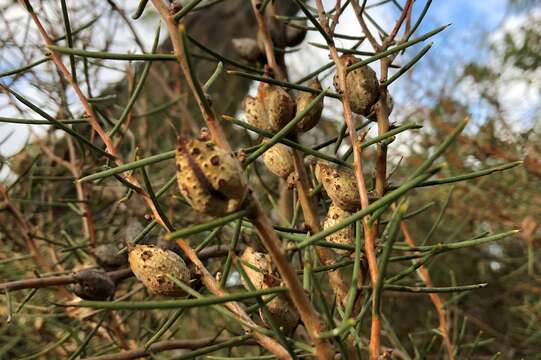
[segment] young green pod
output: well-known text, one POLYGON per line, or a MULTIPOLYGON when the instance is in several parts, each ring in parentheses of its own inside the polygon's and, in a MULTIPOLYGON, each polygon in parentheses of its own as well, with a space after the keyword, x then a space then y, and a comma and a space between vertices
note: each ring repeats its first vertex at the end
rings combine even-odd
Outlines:
MULTIPOLYGON (((326 240, 333 243, 344 245, 354 245, 354 229, 352 224, 331 234, 326 237, 326 240)), ((326 229, 335 225, 339 223, 353 214, 337 206, 333 203, 329 208, 327 216, 323 223, 323 228, 326 229)), ((335 251, 340 254, 347 254, 352 252, 349 250, 336 249, 335 251)))
POLYGON ((242 178, 238 163, 233 155, 216 146, 213 142, 179 137, 177 143, 176 155, 177 171, 177 180, 180 191, 190 205, 197 211, 211 215, 219 216, 238 209, 247 194, 247 188, 242 178))
MULTIPOLYGON (((346 76, 346 84, 348 92, 348 97, 351 108, 353 112, 365 116, 369 114, 373 106, 379 100, 379 83, 375 71, 371 69, 367 64, 352 71, 349 71, 346 76)), ((351 54, 343 54, 340 58, 340 60, 344 66, 348 67, 361 61, 351 54)), ((338 92, 342 92, 344 90, 339 86, 337 73, 334 77, 334 86, 338 92)))
MULTIPOLYGON (((295 128, 297 132, 305 132, 311 129, 316 126, 320 119, 324 105, 324 97, 322 97, 303 117, 297 124, 295 128)), ((300 91, 298 95, 296 101, 296 115, 298 115, 308 107, 308 106, 318 95, 313 93, 300 91)), ((321 84, 317 78, 316 78, 308 82, 307 86, 314 89, 322 90, 321 84)))
POLYGON ((287 92, 282 88, 277 86, 261 82, 258 88, 258 92, 256 97, 247 96, 244 101, 244 108, 247 120, 251 125, 270 132, 276 132, 283 128, 293 117, 295 109, 295 103, 287 92))
POLYGON ((329 197, 335 205, 346 211, 354 212, 360 208, 360 196, 358 190, 356 178, 353 170, 324 161, 319 160, 316 162, 315 171, 316 177, 322 184, 329 197))
POLYGON ((129 250, 129 264, 134 274, 145 286, 151 294, 167 296, 181 296, 185 293, 167 276, 169 275, 183 282, 188 283, 191 278, 190 272, 183 259, 178 255, 172 251, 166 250, 150 245, 136 245, 129 250))
POLYGON ((106 300, 112 298, 116 288, 115 283, 107 273, 103 271, 94 269, 87 269, 79 272, 74 275, 76 282, 73 286, 73 291, 76 295, 85 300, 106 300))

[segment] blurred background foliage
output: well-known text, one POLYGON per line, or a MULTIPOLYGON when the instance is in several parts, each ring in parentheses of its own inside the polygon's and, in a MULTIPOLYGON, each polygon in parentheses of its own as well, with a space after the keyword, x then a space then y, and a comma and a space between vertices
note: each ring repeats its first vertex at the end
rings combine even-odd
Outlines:
MULTIPOLYGON (((504 31, 501 39, 480 39, 479 58, 472 54, 455 71, 447 71, 432 57, 426 73, 448 77, 445 85, 434 87, 423 70, 410 82, 416 89, 416 98, 395 97, 395 119, 423 123, 424 129, 396 140, 399 145, 391 166, 397 178, 419 165, 463 117, 482 108, 484 116, 474 120, 457 142, 444 154, 448 166, 443 175, 461 174, 516 160, 524 160, 521 167, 453 185, 414 190, 409 208, 416 209, 431 204, 427 211, 407 221, 417 243, 453 242, 469 238, 469 234, 521 229, 521 233, 501 242, 439 255, 428 263, 435 285, 489 282, 488 288, 444 297, 449 312, 452 335, 460 359, 489 359, 499 352, 502 359, 540 359, 541 351, 541 268, 539 264, 541 235, 541 125, 540 118, 541 68, 541 7, 537 0, 510 0, 504 18, 521 17, 520 24, 504 31), (514 81, 527 83, 538 102, 528 104, 527 117, 518 120, 504 105, 510 73, 514 81)), ((2 157, 4 181, 10 200, 23 215, 27 230, 0 201, 0 282, 33 277, 39 269, 26 249, 23 231, 30 231, 43 249, 43 255, 58 266, 50 270, 56 274, 96 265, 82 230, 80 212, 86 210, 76 201, 75 176, 62 162, 70 159, 70 147, 65 138, 50 127, 31 137, 20 152, 2 157)), ((83 343, 86 335, 101 319, 83 308, 67 314, 63 309, 51 306, 51 302, 69 296, 59 288, 18 291, 0 298, 0 358, 12 359, 35 353, 34 358, 66 358, 83 343)), ((197 132, 202 123, 189 98, 177 96, 185 86, 176 67, 165 62, 152 65, 150 76, 136 107, 122 152, 137 158, 173 149, 176 134, 197 132), (162 111, 151 112, 166 103, 162 111)), ((385 314, 394 331, 384 327, 384 345, 404 351, 416 358, 444 358, 437 328, 437 316, 428 297, 421 294, 388 293, 385 314)), ((96 242, 121 244, 132 239, 147 223, 148 212, 144 203, 113 178, 92 186, 92 196, 86 201, 92 210, 97 232, 96 242), (126 227, 136 231, 127 234, 126 227)), ((209 7, 203 22, 199 11, 186 20, 190 33, 209 47, 227 56, 234 57, 229 41, 232 36, 247 35, 254 31, 254 21, 249 8, 236 0, 227 0, 228 4, 209 7)), ((87 355, 143 344, 173 311, 110 312, 111 322, 100 328, 85 350, 87 355)), ((92 84, 95 109, 105 118, 118 118, 142 66, 134 62, 122 70, 123 79, 105 87, 92 84)), ((208 91, 220 114, 234 115, 250 86, 249 81, 222 75, 208 91)), ((77 117, 67 105, 70 100, 54 87, 63 82, 51 65, 24 76, 30 85, 50 95, 44 102, 55 102, 57 118, 77 117), (45 80, 39 72, 48 73, 45 80)), ((215 317, 206 309, 195 309, 193 316, 182 318, 166 333, 169 338, 210 336, 217 327, 235 326, 215 317)), ((206 220, 179 202, 176 189, 163 196, 162 203, 179 226, 206 220)), ((324 126, 306 136, 305 142, 315 144, 338 134, 341 125, 337 115, 327 114, 324 126)), ((89 2, 77 5, 74 14, 103 12, 101 21, 111 13, 125 14, 122 4, 89 2)), ((153 165, 150 177, 157 190, 174 175, 174 167, 165 162, 153 165)), ((2 53, 10 53, 18 47, 31 58, 37 40, 31 36, 27 46, 13 42, 8 31, 1 35, 2 53)), ((256 144, 256 138, 230 125, 226 125, 228 136, 238 149, 256 144)), ((263 194, 277 188, 275 179, 260 165, 255 165, 260 177, 254 187, 263 194)), ((135 292, 133 300, 147 297, 134 281, 126 281, 121 284, 123 293, 135 292)), ((207 79, 214 70, 215 62, 197 59, 200 78, 207 79)), ((225 227, 218 233, 217 245, 228 244, 233 229, 225 227)), ((462 44, 446 42, 438 45, 460 53, 462 44)), ((155 227, 147 236, 147 241, 155 241, 164 235, 155 227)), ((92 33, 81 32, 78 42, 90 45, 92 33)), ((4 85, 17 84, 17 75, 1 78, 4 85)), ((95 172, 97 164, 87 161, 83 173, 95 172)), ((5 1, 1 13, 6 15, 16 4, 5 1)), ((5 141, 11 134, 0 125, 0 141, 5 141)), ((87 124, 75 124, 77 131, 90 134, 87 124)), ((3 14, 4 27, 23 18, 6 18, 3 14)), ((284 11, 292 15, 297 10, 286 4, 284 11)), ((27 111, 19 108, 13 111, 23 118, 27 111)), ((150 13, 144 21, 150 23, 157 15, 150 13)), ((162 51, 170 51, 170 45, 164 40, 162 51)), ((205 54, 194 46, 193 52, 204 58, 205 54)), ((87 64, 79 64, 81 77, 87 64)), ((148 33, 140 33, 141 38, 152 38, 148 33)), ((3 105, 11 101, 6 94, 3 105)), ((25 63, 9 65, 14 69, 25 63)), ((276 189, 269 192, 277 199, 276 189)), ((269 196, 262 199, 270 206, 269 196)), ((90 78, 99 81, 98 73, 90 78)))

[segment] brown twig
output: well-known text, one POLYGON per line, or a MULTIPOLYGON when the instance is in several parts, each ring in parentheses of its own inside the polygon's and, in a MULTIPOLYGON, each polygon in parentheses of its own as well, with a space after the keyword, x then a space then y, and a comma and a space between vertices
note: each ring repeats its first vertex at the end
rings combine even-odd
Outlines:
MULTIPOLYGON (((350 140, 353 147, 354 159, 354 167, 357 184, 361 200, 361 208, 365 208, 369 206, 368 193, 364 176, 361 149, 358 143, 355 123, 353 117, 348 95, 349 91, 346 84, 346 68, 344 64, 340 59, 334 43, 328 43, 330 53, 331 57, 335 64, 338 80, 339 91, 342 101, 344 118, 348 127, 350 140)), ((375 248, 376 233, 375 226, 370 226, 368 217, 363 217, 364 242, 364 246, 369 268, 370 278, 373 285, 377 283, 378 277, 378 269, 375 248)), ((373 311, 372 318, 370 345, 370 356, 372 360, 377 360, 379 356, 381 324, 381 320, 377 313, 373 311)), ((324 30, 330 35, 330 30, 328 26, 322 2, 321 0, 316 0, 320 22, 324 30)), ((375 291, 375 286, 373 286, 373 291, 375 291)))
MULTIPOLYGON (((113 354, 109 354, 93 357, 85 358, 85 360, 130 360, 150 356, 154 354, 170 350, 179 349, 195 350, 204 347, 215 344, 219 344, 231 339, 224 337, 205 337, 207 338, 174 340, 166 340, 157 342, 146 348, 143 347, 131 350, 113 354)), ((253 341, 248 340, 243 343, 249 345, 253 345, 253 341)))
MULTIPOLYGON (((262 39, 264 45, 267 61, 270 68, 271 68, 276 79, 281 80, 286 80, 287 76, 284 70, 277 62, 276 59, 272 40, 263 15, 259 10, 260 0, 251 0, 252 9, 257 23, 259 33, 262 39)), ((272 3, 266 6, 271 7, 272 3)))
MULTIPOLYGON (((223 296, 227 294, 220 286, 219 282, 211 275, 192 248, 182 239, 178 239, 177 243, 184 253, 196 267, 203 283, 208 290, 215 295, 219 296, 223 296)), ((284 347, 273 339, 254 330, 253 335, 259 344, 271 352, 280 359, 292 359, 288 352, 284 348, 284 347)), ((247 330, 252 330, 257 326, 250 318, 241 306, 236 302, 229 302, 224 305, 237 316, 247 330)))
MULTIPOLYGON (((280 246, 281 241, 275 232, 269 219, 261 207, 256 198, 251 196, 251 202, 254 210, 253 215, 253 222, 261 240, 277 266, 279 272, 290 291, 291 298, 298 311, 310 337, 316 348, 316 356, 321 359, 332 359, 333 351, 328 341, 319 337, 319 333, 324 329, 324 325, 309 300, 294 270, 280 246)), ((212 112, 207 109, 203 101, 199 96, 194 84, 188 64, 183 54, 182 42, 174 20, 164 3, 160 0, 151 0, 167 25, 176 57, 200 108, 213 140, 219 146, 226 150, 232 151, 220 125, 212 112)), ((206 286, 211 285, 210 277, 206 286)), ((262 339, 266 341, 273 339, 262 339)), ((266 343, 265 347, 271 345, 266 343)))
MULTIPOLYGON (((122 165, 123 161, 118 156, 117 150, 109 135, 103 129, 99 123, 98 118, 88 100, 66 66, 64 65, 60 56, 57 52, 51 51, 51 58, 59 70, 73 88, 81 103, 88 117, 87 118, 92 127, 106 146, 108 152, 115 157, 115 161, 118 166, 122 165)), ((137 179, 132 174, 127 174, 126 179, 129 183, 142 190, 138 193, 142 195, 155 218, 161 226, 165 228, 165 223, 161 217, 150 197, 141 187, 137 179)), ((49 46, 54 44, 41 22, 37 16, 28 0, 20 0, 30 15, 34 23, 37 27, 46 45, 49 46)))
MULTIPOLYGON (((448 326, 446 311, 440 296, 436 293, 430 293, 429 296, 435 308, 438 315, 440 332, 441 332, 447 351, 450 360, 454 360, 455 358, 454 351, 449 332, 449 324, 448 326)), ((428 269, 422 264, 419 269, 420 276, 426 287, 434 287, 428 269)), ((400 224, 406 243, 411 247, 416 247, 405 219, 400 224)))

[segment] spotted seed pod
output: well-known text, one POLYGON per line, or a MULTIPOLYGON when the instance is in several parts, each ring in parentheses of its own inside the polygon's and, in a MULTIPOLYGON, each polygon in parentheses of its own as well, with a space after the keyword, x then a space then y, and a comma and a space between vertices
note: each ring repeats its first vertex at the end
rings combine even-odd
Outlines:
MULTIPOLYGON (((271 282, 272 267, 269 255, 258 251, 248 246, 245 249, 240 258, 242 261, 240 264, 255 288, 259 290, 269 287, 269 282, 271 282)), ((250 288, 249 287, 245 280, 241 276, 241 281, 246 288, 250 288)))
POLYGON ((258 92, 256 97, 247 96, 244 101, 244 108, 248 122, 254 126, 269 132, 276 132, 283 128, 293 117, 295 109, 295 103, 286 91, 282 88, 277 86, 261 82, 258 88, 258 92))
POLYGON ((177 143, 176 157, 177 167, 177 180, 181 194, 195 210, 206 214, 219 216, 238 209, 246 195, 247 189, 242 178, 240 169, 237 161, 233 155, 216 146, 213 142, 179 137, 177 143))
POLYGON ((265 165, 271 172, 280 177, 287 180, 290 175, 294 173, 294 157, 293 150, 289 147, 281 143, 277 143, 264 153, 263 157, 263 161, 265 165))
MULTIPOLYGON (((369 114, 373 105, 379 100, 379 83, 375 72, 369 66, 365 65, 347 73, 346 78, 346 84, 348 91, 348 96, 352 111, 355 113, 365 116, 369 114)), ((340 61, 347 67, 361 61, 351 54, 344 54, 340 57, 340 61)), ((334 75, 334 85, 338 92, 340 91, 340 87, 338 83, 338 76, 334 75)))
MULTIPOLYGON (((247 247, 241 256, 241 260, 240 264, 248 277, 255 288, 259 290, 279 285, 279 279, 272 275, 272 267, 269 255, 255 251, 252 247, 247 247)), ((290 333, 296 327, 299 322, 299 316, 287 296, 281 295, 275 297, 266 304, 277 325, 282 328, 285 333, 290 333)), ((246 288, 249 289, 247 282, 241 276, 241 281, 246 288)), ((265 295, 262 300, 269 299, 272 295, 265 295)), ((265 319, 263 312, 260 311, 261 318, 265 319)))
POLYGON ((168 276, 169 275, 183 282, 188 283, 191 278, 189 269, 181 257, 173 252, 150 245, 137 245, 129 250, 129 264, 134 274, 145 286, 151 294, 167 296, 181 296, 185 294, 168 276))
MULTIPOLYGON (((296 327, 299 323, 300 319, 299 315, 292 304, 285 296, 281 295, 274 298, 267 303, 267 307, 273 318, 277 326, 286 334, 291 334, 296 327)), ((261 319, 266 319, 261 308, 259 312, 261 319)), ((263 321, 268 325, 267 321, 263 321)))
MULTIPOLYGON (((320 120, 324 104, 324 98, 322 97, 308 112, 301 120, 297 123, 295 128, 297 132, 305 132, 316 126, 319 121, 320 120)), ((307 108, 310 103, 317 97, 317 94, 306 92, 299 92, 296 101, 296 116, 298 116, 303 110, 307 108)), ((314 89, 322 90, 321 84, 317 78, 315 78, 308 83, 307 86, 314 89)))
MULTIPOLYGON (((394 101, 393 97, 389 94, 387 94, 386 99, 388 115, 392 113, 394 106, 394 101)), ((377 101, 372 107, 371 112, 375 112, 377 110, 381 103, 381 101, 377 101)))
POLYGON ((93 251, 97 264, 106 270, 110 270, 118 268, 128 263, 127 253, 119 254, 119 250, 118 247, 112 244, 103 244, 96 247, 93 251))
MULTIPOLYGON (((326 229, 335 225, 339 223, 353 214, 344 210, 335 204, 331 204, 329 208, 327 216, 324 221, 323 228, 326 229)), ((353 225, 348 226, 331 234, 327 236, 326 240, 333 243, 345 245, 354 245, 354 233, 353 225)), ((335 249, 338 254, 347 254, 351 252, 350 250, 335 249)))
POLYGON ((316 177, 322 184, 329 197, 335 205, 346 211, 355 212, 360 206, 360 196, 358 190, 355 174, 351 169, 333 164, 325 161, 318 160, 316 163, 315 170, 316 177))
POLYGON ((85 300, 106 300, 111 298, 114 294, 116 287, 114 282, 108 274, 102 270, 90 269, 79 271, 74 276, 76 281, 73 287, 73 291, 76 295, 85 300))
POLYGON ((237 54, 243 59, 250 62, 262 61, 265 59, 265 55, 258 43, 258 41, 252 38, 232 38, 232 44, 234 49, 237 54))

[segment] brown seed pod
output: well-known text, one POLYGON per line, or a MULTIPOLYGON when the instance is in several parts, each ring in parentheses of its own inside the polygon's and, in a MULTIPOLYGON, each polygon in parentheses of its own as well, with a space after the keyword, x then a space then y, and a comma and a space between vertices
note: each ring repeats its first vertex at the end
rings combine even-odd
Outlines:
POLYGON ((325 161, 317 160, 315 168, 315 173, 318 180, 322 183, 325 190, 334 204, 344 210, 354 212, 360 207, 360 196, 358 190, 356 178, 354 173, 351 169, 333 164, 325 161))
POLYGON ((180 256, 171 251, 162 249, 151 245, 137 245, 129 250, 129 260, 130 266, 135 276, 143 283, 150 293, 165 296, 181 296, 185 293, 172 282, 167 275, 172 276, 180 281, 187 283, 190 281, 191 277, 187 266, 180 256))
MULTIPOLYGON (((331 204, 326 218, 323 223, 323 228, 326 229, 335 225, 339 223, 353 214, 344 210, 335 204, 331 204)), ((353 224, 348 226, 331 234, 327 236, 326 239, 327 241, 339 244, 348 245, 354 245, 354 233, 353 224)), ((350 250, 335 249, 335 251, 340 254, 347 254, 351 252, 350 250)))
POLYGON ((268 84, 261 82, 258 88, 258 92, 256 97, 246 96, 244 103, 244 108, 248 122, 252 125, 259 128, 273 133, 278 131, 284 127, 293 117, 295 109, 295 103, 286 91, 282 88, 278 86, 268 84))
MULTIPOLYGON (((286 334, 291 334, 296 327, 299 323, 300 319, 299 315, 291 303, 285 296, 281 295, 274 298, 267 303, 267 307, 273 318, 277 326, 286 334)), ((262 319, 266 319, 263 312, 260 308, 260 316, 262 319)), ((263 322, 267 323, 266 321, 263 322)))
POLYGON ((265 60, 265 55, 258 43, 258 41, 252 38, 232 38, 232 44, 234 49, 239 56, 243 59, 250 62, 263 61, 265 60))
MULTIPOLYGON (((348 91, 348 96, 352 111, 365 116, 369 114, 373 105, 379 100, 379 83, 375 72, 369 66, 365 65, 347 73, 346 78, 346 84, 348 91)), ((361 61, 351 54, 344 54, 340 57, 340 61, 347 67, 361 61)), ((334 87, 340 92, 340 87, 338 83, 338 76, 334 75, 334 87)))
POLYGON ((296 46, 302 43, 306 36, 307 32, 307 20, 293 20, 286 24, 285 31, 286 44, 290 47, 296 46))
MULTIPOLYGON (((272 275, 272 267, 269 255, 257 251, 247 246, 240 258, 243 261, 239 263, 255 288, 259 290, 279 285, 279 279, 272 275)), ((283 295, 278 295, 266 304, 278 326, 283 328, 284 332, 289 333, 294 329, 299 322, 299 316, 287 297, 283 295)), ((241 277, 242 284, 249 290, 249 287, 245 280, 241 277)), ((263 296, 263 300, 268 299, 273 295, 263 296)), ((265 319, 264 314, 260 311, 261 318, 265 319)))
POLYGON ((83 270, 74 275, 76 282, 73 287, 73 291, 76 295, 85 300, 106 300, 111 298, 114 294, 116 287, 114 282, 106 272, 94 269, 89 269, 83 270))
MULTIPOLYGON (((305 132, 316 126, 320 119, 324 105, 324 98, 323 96, 309 112, 297 123, 295 128, 297 132, 305 132)), ((300 114, 303 110, 307 108, 310 103, 317 97, 317 94, 306 92, 299 92, 296 101, 296 116, 300 114)), ((321 84, 317 78, 315 78, 308 83, 307 86, 314 89, 322 90, 321 84)))
POLYGON ((181 193, 195 210, 206 214, 219 216, 238 209, 246 195, 247 189, 242 178, 238 162, 233 155, 216 146, 210 141, 203 141, 178 137, 176 154, 177 170, 177 179, 179 187, 181 193))
POLYGON ((263 161, 266 167, 273 173, 281 178, 286 179, 294 172, 294 157, 293 150, 289 147, 281 143, 277 143, 265 152, 263 156, 263 161))
POLYGON ((93 250, 93 254, 95 258, 98 265, 107 270, 115 269, 127 264, 128 260, 127 253, 118 254, 119 250, 118 247, 112 244, 103 244, 98 246, 93 250))
MULTIPOLYGON (((240 258, 242 260, 240 264, 255 288, 259 290, 266 288, 268 288, 273 281, 271 280, 272 268, 271 261, 269 255, 255 250, 251 247, 247 246, 242 254, 240 258)), ((245 281, 241 276, 241 281, 246 288, 250 288, 245 281)))

